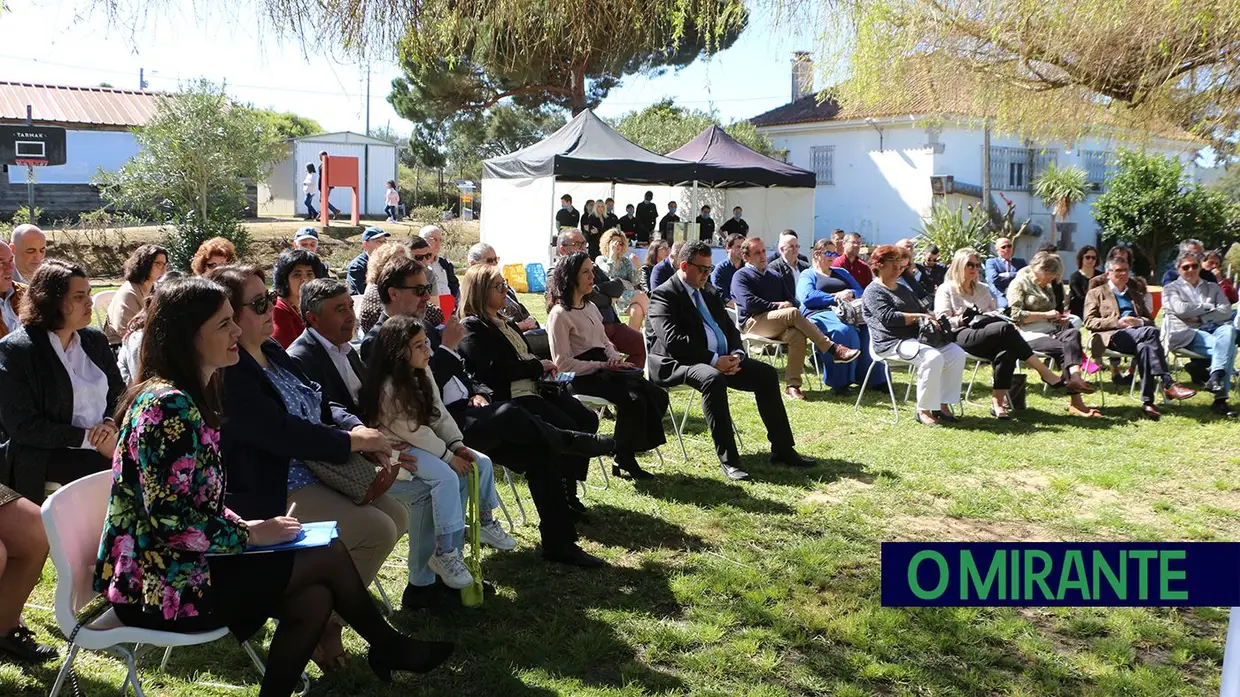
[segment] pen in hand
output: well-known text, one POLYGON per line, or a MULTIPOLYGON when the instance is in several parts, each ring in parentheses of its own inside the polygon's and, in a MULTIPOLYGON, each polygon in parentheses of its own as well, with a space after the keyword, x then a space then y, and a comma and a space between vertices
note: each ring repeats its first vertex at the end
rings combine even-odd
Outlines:
POLYGON ((297 504, 295 502, 290 505, 290 506, 287 513, 286 514, 287 517, 292 517, 294 513, 297 504))

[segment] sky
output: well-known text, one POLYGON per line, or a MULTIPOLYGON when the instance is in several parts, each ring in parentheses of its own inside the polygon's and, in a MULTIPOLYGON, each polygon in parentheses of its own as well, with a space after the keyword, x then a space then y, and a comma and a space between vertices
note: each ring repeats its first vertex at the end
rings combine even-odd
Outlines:
MULTIPOLYGON (((367 66, 342 51, 326 47, 304 46, 297 38, 283 37, 269 26, 264 27, 252 10, 235 14, 212 3, 169 0, 171 8, 146 17, 138 26, 116 26, 101 11, 90 11, 91 0, 8 0, 9 12, 0 15, 0 32, 9 37, 39 37, 41 41, 7 42, 0 49, 0 80, 89 87, 105 82, 117 88, 137 89, 142 68, 151 90, 174 91, 184 81, 202 77, 226 84, 231 98, 260 107, 293 112, 316 120, 328 131, 366 132, 367 66)), ((598 108, 599 115, 613 118, 671 96, 682 106, 716 112, 725 124, 754 116, 788 102, 791 90, 790 65, 793 51, 812 49, 813 39, 765 18, 756 18, 732 48, 690 65, 681 71, 656 77, 630 76, 598 108)), ((394 61, 370 63, 370 127, 389 126, 403 135, 411 128, 385 101, 392 79, 401 75, 394 61)))

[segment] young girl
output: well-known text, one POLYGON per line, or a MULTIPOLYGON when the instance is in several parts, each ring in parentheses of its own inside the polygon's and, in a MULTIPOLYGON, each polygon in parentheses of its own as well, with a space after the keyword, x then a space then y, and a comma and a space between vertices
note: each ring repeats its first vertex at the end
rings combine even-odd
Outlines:
POLYGON ((386 222, 391 223, 397 222, 397 211, 400 201, 395 181, 388 180, 385 196, 385 211, 387 215, 386 222))
POLYGON ((365 378, 359 393, 360 416, 367 424, 373 424, 394 441, 410 445, 406 452, 417 456, 415 478, 429 488, 436 531, 436 549, 427 562, 427 567, 441 577, 448 586, 457 590, 473 584, 472 575, 463 560, 464 522, 463 499, 468 494, 461 481, 476 466, 479 477, 480 538, 484 544, 505 551, 515 549, 516 543, 493 517, 492 511, 498 504, 491 462, 464 446, 460 429, 447 411, 428 367, 431 349, 421 321, 408 316, 395 316, 386 321, 381 328, 375 353, 368 362, 365 378))

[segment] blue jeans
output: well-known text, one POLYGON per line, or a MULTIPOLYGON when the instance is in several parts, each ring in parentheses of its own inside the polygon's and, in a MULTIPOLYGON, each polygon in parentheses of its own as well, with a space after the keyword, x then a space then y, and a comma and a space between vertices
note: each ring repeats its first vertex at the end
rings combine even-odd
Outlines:
POLYGON ((1224 394, 1230 389, 1232 377, 1235 371, 1234 366, 1237 352, 1236 339, 1237 329, 1232 323, 1224 323, 1209 331, 1199 329, 1195 331, 1193 341, 1186 348, 1192 351, 1210 356, 1210 372, 1224 371, 1224 394))
MULTIPOLYGON (((428 452, 417 448, 404 451, 417 457, 417 472, 411 480, 398 479, 387 492, 389 496, 411 507, 408 528, 409 555, 407 561, 410 585, 427 586, 435 582, 436 574, 427 568, 426 562, 436 551, 436 535, 451 536, 454 548, 462 550, 464 543, 464 512, 469 493, 468 478, 460 476, 442 460, 428 452)), ((476 456, 479 481, 480 511, 490 511, 498 506, 492 462, 489 457, 477 451, 472 451, 476 456)))
POLYGON ((307 210, 308 217, 318 217, 319 213, 313 206, 314 193, 309 193, 305 195, 304 204, 307 210))

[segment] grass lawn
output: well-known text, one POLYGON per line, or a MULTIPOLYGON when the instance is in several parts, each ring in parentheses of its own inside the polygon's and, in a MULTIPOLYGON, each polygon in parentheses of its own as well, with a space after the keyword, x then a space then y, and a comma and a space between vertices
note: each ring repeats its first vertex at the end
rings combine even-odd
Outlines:
MULTIPOLYGON (((928 429, 914 424, 906 407, 896 427, 877 393, 856 416, 851 403, 818 390, 788 408, 800 450, 819 459, 820 465, 805 472, 767 465, 764 430, 750 396, 732 396, 751 482, 737 485, 723 481, 697 404, 686 431, 690 463, 684 465, 674 439, 661 450, 668 463, 649 484, 613 480, 611 490, 588 492, 594 524, 581 526, 584 548, 609 560, 610 569, 590 572, 547 565, 536 555, 536 526, 519 527, 517 551, 485 554, 483 571, 499 592, 480 609, 396 615, 395 623, 418 636, 458 641, 458 651, 447 667, 425 677, 399 677, 391 687, 375 681, 365 666, 364 643, 349 632, 350 668, 323 679, 312 665, 314 695, 675 695, 716 696, 1019 695, 1217 695, 1226 617, 1223 609, 887 609, 879 604, 879 543, 886 540, 1233 540, 1240 529, 1240 451, 1236 427, 1209 417, 1207 396, 1169 407, 1159 424, 1138 420, 1138 404, 1112 393, 1100 422, 1071 421, 1063 412, 1067 398, 1043 399, 1034 379, 1029 411, 1002 425, 971 406, 965 428, 928 429)), ((256 676, 240 648, 228 640, 174 651, 167 673, 159 673, 157 655, 141 665, 148 694, 200 697, 257 693, 256 676)), ((125 673, 117 660, 89 654, 77 662, 87 694, 116 694, 125 673)), ((25 673, 13 666, 0 666, 0 695, 45 695, 59 665, 25 673)), ((54 583, 50 564, 25 616, 42 640, 62 643, 50 612, 54 583)), ((381 576, 388 593, 397 599, 405 582, 403 540, 381 576)), ((691 393, 676 392, 671 401, 679 414, 691 393)), ((596 467, 589 483, 602 483, 596 467)))

